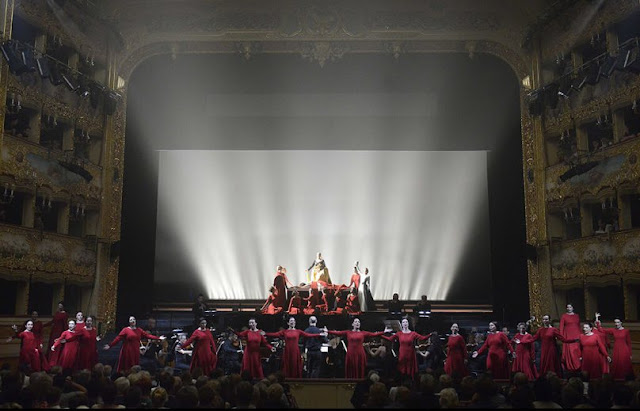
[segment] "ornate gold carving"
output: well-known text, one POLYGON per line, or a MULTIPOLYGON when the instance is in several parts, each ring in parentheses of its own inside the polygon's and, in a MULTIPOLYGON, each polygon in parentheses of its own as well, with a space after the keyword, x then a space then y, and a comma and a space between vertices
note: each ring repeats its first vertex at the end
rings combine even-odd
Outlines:
POLYGON ((334 61, 342 58, 349 50, 348 46, 341 43, 329 42, 314 42, 310 43, 302 43, 300 52, 303 58, 313 62, 313 61, 317 61, 321 68, 323 67, 327 61, 334 61))
POLYGON ((236 42, 235 45, 237 52, 247 60, 249 60, 252 56, 261 52, 262 50, 262 44, 258 42, 236 42))
POLYGON ((98 311, 102 317, 105 329, 109 331, 113 331, 115 327, 116 312, 117 304, 118 273, 119 271, 119 258, 117 258, 112 262, 110 263, 109 268, 101 277, 100 286, 100 298, 98 301, 98 311))

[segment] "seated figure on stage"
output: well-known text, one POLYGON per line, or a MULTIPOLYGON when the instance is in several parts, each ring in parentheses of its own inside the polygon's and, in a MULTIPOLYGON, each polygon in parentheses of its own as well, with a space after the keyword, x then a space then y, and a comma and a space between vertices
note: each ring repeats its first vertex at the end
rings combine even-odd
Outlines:
POLYGON ((314 315, 317 306, 323 304, 322 298, 318 289, 319 288, 311 288, 309 297, 305 298, 304 300, 307 304, 303 311, 305 315, 314 315))
POLYGON ((303 302, 301 297, 300 296, 298 291, 294 291, 289 303, 288 312, 291 315, 297 315, 301 313, 303 309, 302 302, 303 302))
POLYGON ((324 286, 332 284, 329 274, 329 271, 322 256, 320 252, 318 252, 314 261, 311 265, 306 271, 307 275, 307 283, 318 282, 324 286))
POLYGON ((267 314, 271 315, 280 313, 282 311, 282 307, 279 307, 275 304, 278 299, 278 291, 273 286, 269 288, 271 293, 266 301, 260 310, 262 314, 267 314))
POLYGON ((360 305, 358 297, 358 293, 356 289, 352 287, 350 294, 347 298, 345 308, 348 314, 352 314, 356 315, 361 313, 360 305))

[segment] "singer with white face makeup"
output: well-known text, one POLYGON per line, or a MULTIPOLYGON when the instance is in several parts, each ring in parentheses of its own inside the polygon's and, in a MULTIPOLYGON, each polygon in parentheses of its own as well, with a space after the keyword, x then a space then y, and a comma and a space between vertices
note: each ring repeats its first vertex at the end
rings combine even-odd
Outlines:
POLYGON ((11 342, 13 338, 18 338, 22 340, 22 345, 19 356, 19 363, 21 367, 27 368, 34 372, 43 370, 41 359, 41 351, 42 345, 38 336, 33 331, 34 322, 32 320, 28 320, 25 325, 25 330, 19 333, 16 325, 11 326, 15 334, 16 335, 7 338, 6 342, 11 342))
POLYGON ((64 331, 61 335, 55 342, 51 349, 53 352, 62 350, 58 355, 55 365, 61 366, 63 370, 71 370, 76 371, 78 368, 78 364, 77 359, 79 351, 79 340, 83 334, 76 332, 76 324, 74 320, 70 320, 68 323, 68 330, 64 331))
POLYGON ((140 364, 140 341, 143 336, 148 339, 161 340, 167 338, 163 336, 159 337, 152 335, 137 327, 136 317, 132 316, 129 319, 129 326, 122 329, 118 335, 110 344, 106 344, 103 348, 107 350, 109 349, 120 341, 123 341, 123 345, 120 354, 117 370, 119 372, 123 372, 129 370, 132 366, 140 364))
POLYGON ((613 359, 611 366, 611 373, 614 379, 619 380, 624 380, 629 376, 633 376, 632 357, 632 351, 631 338, 629 330, 625 329, 620 318, 615 318, 614 321, 615 328, 602 328, 600 320, 599 321, 600 314, 596 312, 596 326, 599 331, 609 335, 613 336, 614 340, 613 359))

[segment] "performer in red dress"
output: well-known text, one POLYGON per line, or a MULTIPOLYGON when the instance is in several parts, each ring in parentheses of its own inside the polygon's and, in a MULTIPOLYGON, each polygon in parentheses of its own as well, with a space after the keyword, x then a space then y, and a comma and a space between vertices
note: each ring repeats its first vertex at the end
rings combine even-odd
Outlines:
POLYGON ((542 317, 543 326, 539 328, 533 338, 534 341, 541 340, 540 376, 545 376, 550 371, 555 373, 556 375, 561 376, 561 365, 556 346, 556 340, 559 340, 566 344, 572 344, 579 347, 577 343, 577 338, 573 340, 566 340, 563 336, 556 328, 551 326, 549 314, 542 317))
POLYGON ((18 328, 15 324, 11 327, 15 333, 15 337, 9 337, 5 342, 10 342, 14 338, 20 338, 22 341, 22 345, 19 356, 19 362, 21 366, 28 366, 32 372, 42 371, 43 368, 41 352, 42 345, 40 341, 33 331, 34 324, 32 320, 28 320, 25 325, 25 330, 18 333, 18 328))
POLYGON ((78 364, 77 360, 79 349, 79 341, 82 336, 82 333, 75 330, 76 325, 74 320, 68 320, 68 329, 61 334, 59 338, 55 340, 54 344, 51 348, 52 351, 60 351, 57 358, 55 365, 61 366, 63 370, 71 370, 75 371, 78 370, 78 364))
POLYGON ((530 381, 534 381, 538 376, 534 361, 535 361, 535 356, 534 339, 532 335, 526 332, 526 327, 525 323, 521 322, 517 325, 518 332, 511 341, 514 354, 514 360, 512 364, 512 373, 520 372, 524 373, 530 381))
POLYGON ((262 314, 272 315, 280 313, 282 311, 282 307, 276 305, 276 301, 277 303, 279 297, 276 288, 272 286, 270 289, 271 293, 266 301, 260 310, 262 314))
MULTIPOLYGON (((57 339, 67 327, 68 321, 68 314, 64 309, 64 305, 61 301, 58 304, 58 310, 53 316, 52 320, 44 324, 44 326, 51 326, 51 331, 50 333, 48 346, 45 348, 48 350, 53 346, 55 339, 57 339)), ((53 355, 53 351, 49 355, 53 355)))
POLYGON ((597 329, 604 334, 613 336, 614 340, 613 359, 611 367, 611 373, 614 379, 619 380, 624 380, 629 376, 633 376, 632 357, 632 349, 630 331, 624 328, 622 322, 618 317, 614 319, 615 328, 602 328, 599 319, 599 312, 596 315, 597 319, 596 324, 597 329))
POLYGON ((389 336, 382 335, 381 337, 392 342, 398 339, 399 343, 399 351, 397 368, 401 375, 405 375, 415 377, 418 371, 414 342, 416 339, 425 340, 430 338, 431 334, 424 336, 416 332, 409 329, 409 322, 407 318, 403 318, 401 322, 401 330, 393 335, 389 336))
POLYGON ((357 290, 359 290, 361 279, 361 277, 358 266, 358 262, 356 260, 356 264, 354 267, 354 272, 351 277, 349 285, 345 288, 349 288, 353 287, 357 290))
POLYGON ((348 297, 347 298, 345 309, 348 313, 353 315, 357 315, 361 313, 357 290, 354 288, 352 288, 350 293, 348 297))
POLYGON ((365 338, 368 338, 380 336, 392 330, 386 328, 385 331, 374 333, 360 330, 360 319, 354 318, 351 331, 328 331, 325 326, 324 332, 331 334, 346 337, 348 346, 345 361, 345 378, 353 378, 360 379, 365 377, 367 359, 363 345, 365 338))
POLYGON ((276 337, 285 340, 285 347, 282 359, 281 367, 284 375, 287 378, 302 378, 303 364, 298 344, 300 336, 301 337, 311 338, 323 336, 325 334, 315 334, 307 333, 301 330, 295 329, 296 321, 294 317, 290 317, 288 321, 289 329, 271 333, 267 333, 264 335, 271 337, 276 337))
MULTIPOLYGON (((32 331, 38 341, 38 344, 42 344, 42 335, 44 326, 42 322, 38 319, 39 315, 37 311, 32 311, 32 316, 31 320, 33 323, 33 327, 32 331)), ((25 323, 25 327, 26 329, 26 325, 25 323)))
MULTIPOLYGON (((607 334, 603 332, 596 327, 593 327, 592 331, 600 340, 605 348, 606 351, 609 352, 610 345, 609 343, 607 334)), ((602 357, 603 365, 603 373, 608 374, 610 373, 610 366, 605 357, 602 357)), ((599 318, 600 314, 596 313, 595 321, 596 325, 600 322, 599 318)))
MULTIPOLYGON (((566 304, 567 312, 562 315, 560 322, 560 332, 566 340, 575 340, 581 335, 580 328, 580 318, 578 314, 575 314, 572 304, 566 304)), ((579 358, 580 358, 580 347, 576 344, 563 344, 562 361, 562 365, 565 370, 571 372, 580 370, 581 366, 579 358)))
POLYGON ((493 322, 489 322, 489 330, 484 344, 479 350, 473 352, 472 357, 474 358, 488 350, 488 354, 486 362, 486 367, 488 371, 491 371, 494 379, 509 379, 510 375, 508 357, 511 345, 507 337, 504 333, 497 331, 497 323, 493 322))
POLYGON ((583 334, 579 336, 581 355, 580 359, 582 366, 581 368, 583 372, 588 372, 590 379, 600 379, 605 371, 603 365, 603 357, 610 364, 611 360, 602 342, 598 336, 594 334, 591 325, 588 323, 583 323, 583 334))
POLYGON ((140 341, 143 336, 148 339, 163 340, 167 337, 162 336, 158 337, 150 334, 141 329, 136 326, 137 322, 135 317, 131 316, 129 319, 129 326, 122 329, 121 331, 110 344, 104 345, 103 349, 107 350, 122 340, 123 343, 119 358, 117 370, 119 372, 123 372, 128 370, 135 365, 139 365, 140 361, 140 341))
POLYGON ((446 374, 452 376, 455 374, 461 377, 468 376, 468 370, 465 363, 467 354, 466 343, 463 337, 459 333, 459 328, 457 322, 451 325, 451 333, 449 336, 447 343, 447 356, 444 369, 446 374))
POLYGON ((263 379, 264 377, 260 356, 260 346, 264 345, 269 348, 274 353, 276 348, 270 345, 262 334, 262 331, 257 329, 257 323, 255 318, 250 318, 248 324, 250 329, 240 332, 231 329, 239 338, 246 338, 247 343, 245 349, 243 357, 242 371, 248 370, 254 379, 263 379))
POLYGON ((322 304, 322 299, 319 291, 317 287, 311 287, 309 296, 303 300, 307 302, 307 304, 303 311, 305 315, 311 315, 315 314, 316 306, 322 304))
POLYGON ((216 369, 217 363, 217 350, 216 345, 210 330, 207 327, 207 322, 204 318, 200 320, 200 327, 194 331, 189 339, 182 344, 183 349, 189 345, 195 343, 192 357, 190 370, 192 371, 197 367, 201 368, 203 374, 208 376, 212 371, 216 369))
POLYGON ((80 311, 76 313, 75 320, 76 326, 75 328, 76 332, 78 332, 82 331, 85 327, 85 321, 84 317, 83 312, 80 311))
POLYGON ((287 288, 287 283, 292 286, 294 285, 287 279, 286 273, 286 269, 279 265, 278 264, 273 284, 277 291, 277 297, 274 302, 274 306, 279 308, 283 311, 287 306, 287 288))
POLYGON ((81 370, 85 369, 92 370, 95 365, 98 361, 97 346, 97 341, 101 340, 97 335, 97 329, 93 327, 93 316, 87 316, 82 330, 78 330, 76 324, 76 332, 81 333, 82 337, 79 343, 78 364, 77 368, 81 370))
POLYGON ((300 296, 298 291, 294 291, 293 295, 290 301, 288 309, 288 313, 291 315, 297 315, 301 313, 302 313, 302 299, 300 296))

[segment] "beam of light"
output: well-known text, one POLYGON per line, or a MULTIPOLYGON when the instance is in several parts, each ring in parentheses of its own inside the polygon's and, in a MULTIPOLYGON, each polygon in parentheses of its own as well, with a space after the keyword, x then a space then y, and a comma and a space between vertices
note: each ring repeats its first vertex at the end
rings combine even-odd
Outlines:
MULTIPOLYGON (((453 287, 464 287, 464 276, 459 270, 472 242, 489 243, 489 233, 476 231, 476 220, 488 218, 487 211, 487 157, 485 151, 442 152, 404 151, 164 151, 160 152, 158 199, 158 230, 173 233, 175 256, 184 255, 211 299, 261 299, 266 297, 277 264, 285 266, 292 283, 306 282, 304 272, 319 250, 323 254, 334 283, 348 283, 356 260, 371 270, 373 295, 376 300, 389 299, 395 291, 405 299, 419 299, 423 293, 435 300, 445 300, 453 287)), ((177 273, 166 271, 161 264, 156 264, 156 282, 174 282, 177 273)), ((490 267, 484 267, 488 279, 490 267)))

